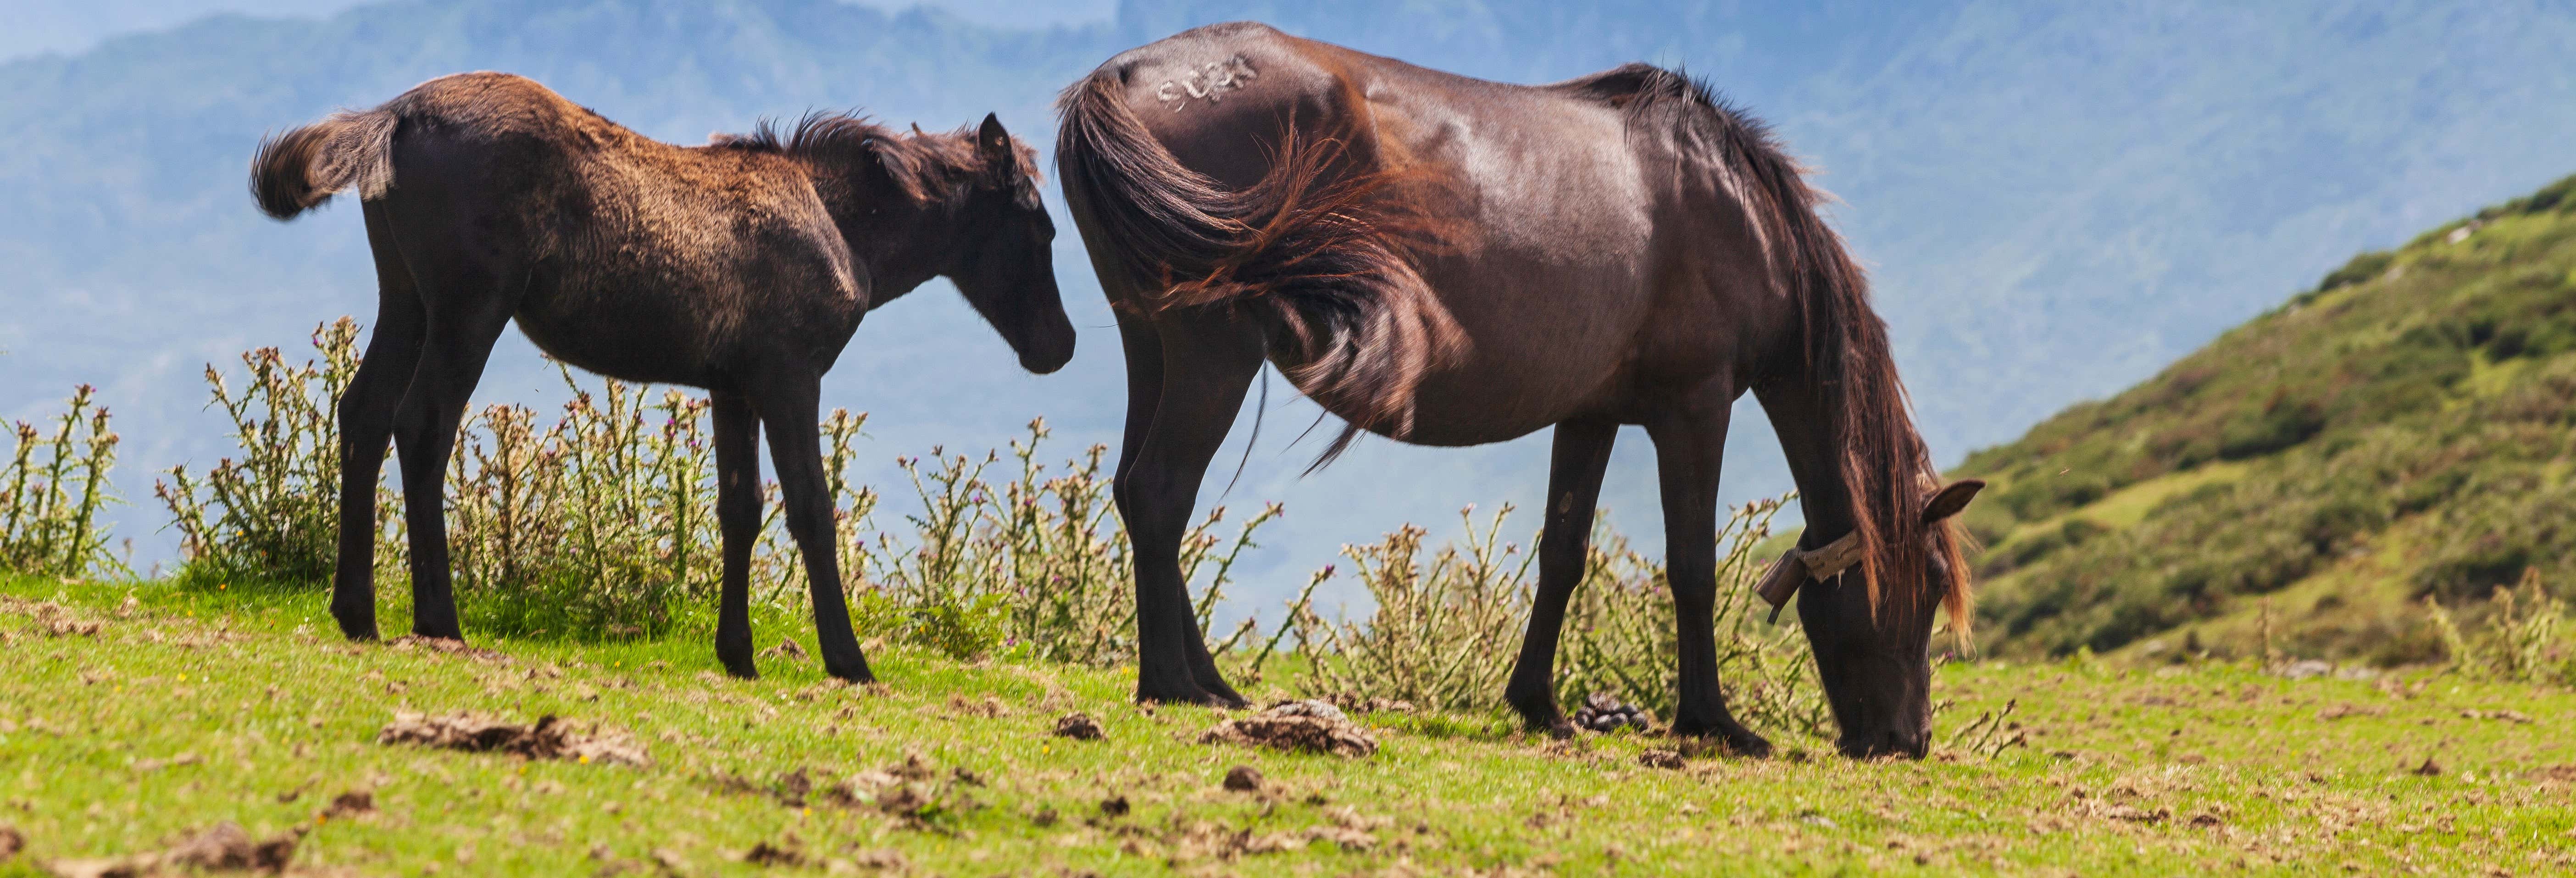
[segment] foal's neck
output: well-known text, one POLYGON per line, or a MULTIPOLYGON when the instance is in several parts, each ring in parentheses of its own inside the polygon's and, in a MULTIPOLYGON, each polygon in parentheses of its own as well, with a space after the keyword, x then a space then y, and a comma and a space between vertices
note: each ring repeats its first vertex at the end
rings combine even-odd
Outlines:
POLYGON ((907 293, 944 272, 953 256, 956 221, 952 210, 940 201, 917 202, 898 193, 868 192, 861 190, 843 203, 830 206, 854 259, 863 265, 872 284, 870 308, 880 306, 907 293))

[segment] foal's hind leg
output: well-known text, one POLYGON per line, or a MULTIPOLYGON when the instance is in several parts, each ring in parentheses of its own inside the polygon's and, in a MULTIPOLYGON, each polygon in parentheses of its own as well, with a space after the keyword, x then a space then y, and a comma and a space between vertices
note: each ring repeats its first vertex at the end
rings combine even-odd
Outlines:
POLYGON ((1539 553, 1540 579, 1522 647, 1504 692, 1506 701, 1521 715, 1530 729, 1546 729, 1558 737, 1570 736, 1574 728, 1562 717, 1553 684, 1553 665, 1566 607, 1584 572, 1589 538, 1602 480, 1619 425, 1607 420, 1570 420, 1555 427, 1550 475, 1539 553))
POLYGON ((1713 622, 1716 564, 1717 493, 1732 394, 1706 393, 1684 409, 1647 425, 1655 446, 1665 524, 1668 580, 1674 598, 1677 630, 1679 681, 1678 704, 1672 727, 1675 734, 1720 737, 1736 754, 1768 756, 1770 743, 1737 722, 1727 708, 1718 680, 1713 622))
MULTIPOLYGON (((780 484, 788 529, 798 545, 807 574, 822 662, 830 676, 864 684, 874 679, 852 629, 838 567, 832 500, 823 467, 819 435, 819 374, 800 370, 770 382, 755 394, 755 404, 767 427, 773 463, 780 484)), ((728 553, 733 551, 728 531, 728 553)))
POLYGON ((396 413, 416 367, 426 328, 426 318, 409 270, 396 247, 380 202, 365 202, 362 209, 377 269, 380 306, 359 370, 344 390, 338 407, 341 474, 337 554, 330 611, 348 638, 368 641, 378 637, 373 586, 378 481, 396 413))
POLYGON ((463 639, 453 594, 443 504, 444 475, 464 412, 500 332, 506 327, 526 282, 524 270, 505 268, 496 270, 453 252, 426 260, 413 253, 414 272, 426 312, 426 335, 411 381, 395 419, 394 431, 406 502, 413 594, 413 633, 422 637, 463 639))
POLYGON ((1128 433, 1115 482, 1115 495, 1133 550, 1138 630, 1138 701, 1179 702, 1239 707, 1248 703, 1225 683, 1205 645, 1177 559, 1206 469, 1225 437, 1262 362, 1265 342, 1256 327, 1222 319, 1170 318, 1159 327, 1122 317, 1133 390, 1142 375, 1160 375, 1151 395, 1131 394, 1128 433))
POLYGON ((732 676, 747 679, 756 678, 753 636, 748 617, 749 568, 760 525, 762 499, 758 479, 759 421, 748 397, 736 392, 711 392, 718 487, 717 511, 722 540, 723 576, 715 643, 718 658, 732 676))

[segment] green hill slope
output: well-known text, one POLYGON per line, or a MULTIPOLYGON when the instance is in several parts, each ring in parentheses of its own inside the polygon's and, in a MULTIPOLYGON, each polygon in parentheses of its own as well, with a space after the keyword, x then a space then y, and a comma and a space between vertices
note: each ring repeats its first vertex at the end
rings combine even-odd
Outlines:
POLYGON ((2239 654, 2255 648, 2258 626, 2290 652, 2406 661, 2438 648, 2418 602, 2427 597, 2472 606, 2534 566, 2556 591, 2576 584, 2576 331, 2576 177, 2436 229, 2393 251, 2365 253, 2303 293, 2110 400, 2077 405, 2040 424, 2017 442, 1974 454, 1957 471, 1997 483, 1969 521, 1989 547, 1979 561, 1987 583, 1980 609, 1988 647, 2012 654, 2194 647, 2239 654))

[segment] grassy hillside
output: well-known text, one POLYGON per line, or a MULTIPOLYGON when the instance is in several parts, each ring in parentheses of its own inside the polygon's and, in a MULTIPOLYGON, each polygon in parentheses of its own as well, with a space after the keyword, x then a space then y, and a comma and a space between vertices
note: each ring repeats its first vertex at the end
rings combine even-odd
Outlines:
MULTIPOLYGON (((2181 861, 2256 873, 2540 871, 2567 867, 2576 738, 2563 723, 2530 721, 2576 710, 2566 691, 2473 683, 2446 676, 2287 680, 2226 663, 2127 673, 2096 661, 1942 666, 1943 744, 1926 762, 1857 763, 1804 751, 1761 762, 1697 756, 1672 769, 1638 761, 1669 740, 1626 732, 1557 744, 1521 735, 1500 715, 1363 714, 1383 748, 1365 759, 1292 755, 1196 742, 1223 714, 1199 708, 1140 709, 1126 701, 1133 672, 1002 661, 962 664, 894 647, 877 652, 882 687, 834 686, 801 656, 765 655, 762 681, 722 679, 705 644, 680 640, 598 645, 489 640, 462 654, 415 643, 352 646, 332 635, 321 597, 0 577, 0 830, 24 840, 23 852, 0 846, 0 876, 77 873, 76 864, 162 850, 229 820, 255 841, 292 839, 288 875, 817 874, 1772 874, 1821 872, 2167 874, 2181 861), (632 736, 650 759, 645 767, 378 744, 377 731, 402 711, 471 711, 522 723, 550 714, 632 736), (1988 750, 1953 737, 1975 717, 2004 711, 2027 745, 1988 750), (1081 742, 1049 734, 1061 714, 1097 717, 1106 738, 1081 742), (1258 790, 1228 791, 1220 781, 1237 764, 1259 770, 1258 790)), ((763 640, 788 633, 812 649, 802 626, 769 626, 763 640)), ((403 602, 388 599, 386 625, 399 630, 403 602)), ((1295 691, 1283 676, 1255 696, 1295 691)))
POLYGON ((2037 426, 2018 442, 1974 454, 1956 471, 1997 484, 1968 520, 1989 546, 1979 562, 1988 581, 1980 609, 1990 643, 2008 654, 2061 654, 2080 649, 2248 653, 2264 631, 2290 653, 2365 656, 2388 664, 2424 658, 2440 646, 2419 603, 2428 598, 2478 612, 2477 604, 2533 567, 2558 595, 2576 583, 2576 298, 2576 177, 2431 231, 2393 251, 2363 253, 2307 291, 2110 400, 2077 405, 2037 426))

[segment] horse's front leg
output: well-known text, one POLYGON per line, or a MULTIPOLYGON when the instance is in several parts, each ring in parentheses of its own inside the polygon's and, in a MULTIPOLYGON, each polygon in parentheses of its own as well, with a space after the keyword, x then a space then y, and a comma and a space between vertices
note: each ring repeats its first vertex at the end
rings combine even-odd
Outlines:
POLYGON ((1738 755, 1768 756, 1770 743, 1738 722, 1727 708, 1719 684, 1713 624, 1716 577, 1717 492, 1733 394, 1711 391, 1646 426, 1656 449, 1660 490, 1665 522, 1668 581, 1674 598, 1678 648, 1679 701, 1672 726, 1674 734, 1719 737, 1738 755))
POLYGON ((417 366, 426 331, 426 317, 410 273, 394 243, 380 202, 366 202, 363 213, 378 272, 380 306, 365 354, 338 405, 341 476, 336 559, 330 610, 346 636, 357 641, 378 638, 373 583, 378 482, 395 418, 417 366))
POLYGON ((717 513, 722 542, 723 571, 715 645, 719 660, 733 677, 756 679, 753 634, 748 616, 749 577, 752 554, 759 535, 763 500, 759 484, 758 459, 759 421, 749 398, 739 392, 711 392, 718 490, 717 513))
POLYGON ((1225 437, 1262 362, 1266 343, 1256 326, 1209 315, 1170 316, 1152 325, 1122 316, 1132 385, 1140 367, 1161 379, 1150 399, 1131 393, 1128 431, 1113 493, 1130 539, 1134 566, 1138 635, 1138 700, 1240 707, 1249 703, 1225 683, 1208 652, 1178 560, 1205 471, 1225 437), (1140 419, 1137 406, 1149 406, 1140 419))
MULTIPOLYGON (((755 391, 756 406, 768 429, 773 466, 779 479, 788 528, 798 546, 807 573, 820 654, 827 674, 859 684, 875 680, 853 632, 839 570, 833 519, 833 503, 823 465, 819 435, 819 372, 812 370, 795 370, 755 391)), ((733 540, 727 539, 729 564, 733 540)), ((747 619, 742 632, 748 643, 747 619)), ((724 632, 719 628, 720 650, 724 632)))
POLYGON ((1570 737, 1574 729, 1562 716, 1553 684, 1553 666, 1566 608, 1584 573, 1588 543, 1602 480, 1619 425, 1608 420, 1571 420, 1558 424, 1554 431, 1551 470, 1539 550, 1540 578, 1523 644, 1504 692, 1505 698, 1532 730, 1543 729, 1558 737, 1570 737))

